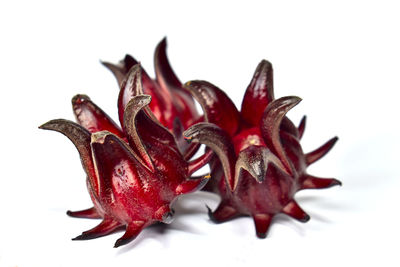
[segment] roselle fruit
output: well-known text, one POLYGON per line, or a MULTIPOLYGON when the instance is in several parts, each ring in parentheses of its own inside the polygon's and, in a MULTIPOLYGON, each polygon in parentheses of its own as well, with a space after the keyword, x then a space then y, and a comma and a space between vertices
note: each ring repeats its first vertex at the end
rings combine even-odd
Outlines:
POLYGON ((191 94, 184 90, 169 65, 165 52, 165 39, 156 49, 156 80, 151 80, 138 64, 128 55, 120 65, 105 64, 115 73, 121 89, 118 100, 118 110, 121 127, 85 95, 77 95, 72 100, 73 109, 78 123, 61 119, 49 121, 38 128, 60 132, 69 138, 78 150, 87 179, 86 184, 94 206, 88 209, 79 211, 68 211, 67 214, 73 217, 103 219, 99 225, 77 236, 74 240, 84 240, 100 237, 111 233, 121 228, 125 228, 125 234, 115 242, 115 247, 126 244, 132 240, 146 227, 157 222, 170 223, 173 213, 171 203, 180 195, 199 190, 207 181, 210 176, 190 177, 194 172, 206 164, 213 153, 209 151, 193 161, 188 161, 198 145, 191 146, 176 139, 172 132, 179 133, 185 127, 202 117, 197 114, 191 94))
POLYGON ((305 189, 320 189, 342 184, 338 180, 331 178, 320 178, 309 175, 306 171, 307 167, 322 157, 331 149, 338 139, 334 137, 318 149, 304 154, 300 143, 305 127, 305 116, 297 128, 285 114, 302 100, 298 97, 292 96, 274 99, 272 65, 267 61, 263 60, 258 66, 244 96, 240 113, 224 92, 212 84, 205 81, 196 81, 188 82, 185 86, 202 106, 206 122, 198 123, 184 132, 187 141, 204 144, 214 151, 216 155, 211 161, 211 174, 212 178, 204 189, 220 195, 222 200, 215 211, 208 210, 210 217, 214 222, 221 223, 242 215, 248 215, 253 217, 255 224, 257 236, 261 238, 266 237, 271 221, 276 214, 284 213, 302 222, 308 221, 310 217, 300 207, 294 199, 295 192, 305 189))

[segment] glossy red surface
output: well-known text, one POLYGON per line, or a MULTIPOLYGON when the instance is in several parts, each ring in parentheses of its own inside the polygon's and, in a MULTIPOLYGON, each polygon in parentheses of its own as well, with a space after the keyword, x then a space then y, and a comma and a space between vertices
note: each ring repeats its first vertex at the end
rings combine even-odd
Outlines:
MULTIPOLYGON (((142 77, 143 93, 151 96, 152 100, 149 106, 155 116, 161 123, 169 129, 173 128, 175 118, 179 118, 185 129, 201 118, 195 108, 194 101, 190 94, 183 88, 181 83, 174 73, 169 63, 166 53, 166 49, 167 43, 165 37, 158 45, 155 50, 154 61, 156 79, 152 80, 146 72, 142 69, 142 77)), ((124 79, 128 74, 132 67, 139 63, 132 57, 128 55, 117 64, 103 62, 103 64, 113 72, 121 88, 118 101, 119 117, 121 124, 123 124, 123 115, 125 107, 131 98, 138 93, 132 91, 135 87, 132 86, 133 80, 128 79, 124 79)))
POLYGON ((336 137, 332 139, 315 151, 305 154, 299 144, 305 128, 305 116, 297 128, 286 116, 286 113, 302 100, 293 96, 274 99, 272 75, 272 65, 267 61, 263 60, 258 66, 244 96, 240 114, 233 103, 219 88, 205 81, 195 81, 184 84, 187 88, 199 102, 204 110, 206 122, 194 125, 184 132, 185 137, 191 141, 204 144, 215 151, 216 156, 211 160, 211 174, 212 178, 204 189, 220 194, 222 201, 214 212, 209 211, 210 218, 217 223, 221 223, 242 215, 248 215, 253 217, 258 237, 266 237, 272 218, 279 213, 284 213, 300 221, 305 222, 310 218, 294 200, 294 196, 297 191, 304 189, 320 189, 342 184, 338 180, 313 177, 306 172, 306 168, 327 153, 337 141, 336 137))
POLYGON ((73 109, 78 123, 60 119, 49 121, 39 128, 57 131, 65 135, 74 143, 80 155, 83 167, 87 175, 87 185, 94 207, 85 210, 73 212, 68 210, 67 214, 74 217, 89 218, 101 218, 102 222, 98 226, 79 235, 73 240, 86 240, 106 235, 121 228, 125 228, 125 234, 115 242, 115 247, 123 245, 134 239, 142 229, 153 223, 160 222, 167 223, 171 222, 173 211, 169 206, 177 196, 198 190, 207 182, 209 177, 191 178, 193 172, 207 164, 213 153, 208 152, 194 161, 186 161, 199 145, 187 145, 181 136, 183 129, 201 118, 195 109, 193 98, 183 88, 170 67, 165 53, 166 43, 165 39, 157 46, 155 63, 157 79, 152 81, 132 57, 128 56, 118 65, 103 63, 114 73, 121 88, 118 101, 119 116, 122 127, 117 124, 85 95, 77 95, 72 100, 73 109), (179 134, 176 138, 173 133, 179 134))

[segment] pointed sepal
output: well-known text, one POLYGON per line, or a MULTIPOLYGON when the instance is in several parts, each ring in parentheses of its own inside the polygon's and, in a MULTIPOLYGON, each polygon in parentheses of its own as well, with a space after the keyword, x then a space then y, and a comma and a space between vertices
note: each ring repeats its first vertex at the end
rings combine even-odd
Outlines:
POLYGON ((157 82, 163 87, 172 90, 176 90, 181 91, 190 96, 189 92, 182 89, 182 84, 178 78, 173 71, 166 54, 167 42, 166 38, 163 38, 156 48, 154 56, 154 62, 156 78, 157 82))
POLYGON ((130 69, 121 85, 121 88, 118 99, 118 109, 119 119, 122 126, 123 126, 124 120, 123 116, 126 107, 130 100, 135 96, 143 94, 142 81, 142 72, 140 64, 136 64, 130 69))
MULTIPOLYGON (((169 151, 177 157, 182 157, 176 143, 176 141, 173 135, 169 130, 159 123, 159 121, 153 116, 149 107, 145 106, 140 110, 137 113, 135 117, 135 124, 136 130, 141 139, 141 140, 145 148, 149 144, 152 148, 148 153, 154 152, 155 148, 157 147, 160 153, 163 149, 164 152, 169 151)), ((138 96, 138 100, 144 99, 145 100, 149 96, 138 96)), ((134 104, 137 100, 133 99, 129 106, 134 107, 134 104)))
POLYGON ((101 217, 98 213, 94 207, 88 209, 77 211, 67 211, 67 215, 72 217, 81 218, 96 219, 100 219, 101 217))
POLYGON ((283 208, 282 212, 295 219, 301 222, 305 222, 309 221, 310 217, 307 213, 304 212, 301 208, 296 202, 297 201, 292 200, 283 208))
MULTIPOLYGON (((141 110, 151 102, 151 97, 148 95, 138 95, 134 96, 126 106, 124 114, 124 129, 127 135, 130 144, 132 149, 139 154, 149 169, 154 172, 155 168, 151 158, 147 152, 146 148, 142 142, 141 138, 138 133, 136 125, 137 125, 136 118, 139 112, 144 112, 141 110)), ((146 116, 144 113, 142 116, 146 116)))
POLYGON ((228 134, 222 129, 215 124, 207 123, 199 123, 187 129, 184 133, 184 137, 190 142, 197 142, 206 145, 216 153, 220 161, 221 161, 227 183, 232 191, 236 188, 237 183, 234 179, 236 157, 232 141, 228 134))
POLYGON ((125 245, 134 240, 142 230, 144 228, 145 224, 143 221, 133 221, 127 225, 126 230, 123 236, 116 241, 114 247, 115 248, 125 245))
POLYGON ((126 75, 129 71, 134 65, 138 64, 138 61, 131 56, 130 55, 126 55, 123 60, 121 60, 118 64, 108 63, 110 62, 101 61, 102 64, 112 72, 117 80, 119 87, 122 83, 125 78, 126 75))
POLYGON ((262 60, 257 67, 252 79, 246 90, 243 100, 241 108, 241 114, 245 121, 249 123, 254 126, 259 125, 264 110, 270 102, 274 100, 273 81, 273 73, 272 64, 266 60, 262 60))
POLYGON ((80 235, 72 239, 73 240, 87 240, 96 238, 104 236, 112 233, 119 229, 119 228, 123 226, 120 222, 110 219, 109 220, 108 218, 103 220, 100 224, 90 230, 84 232, 80 235))
POLYGON ((328 141, 320 147, 313 151, 306 154, 306 156, 305 154, 307 166, 312 164, 321 158, 329 152, 333 147, 338 140, 338 137, 334 137, 328 141))
POLYGON ((118 125, 100 108, 87 96, 82 94, 78 94, 72 98, 73 111, 75 115, 77 122, 91 133, 106 130, 113 133, 121 138, 125 137, 118 125))
POLYGON ((97 194, 99 187, 99 181, 98 181, 92 157, 92 152, 90 144, 91 140, 91 136, 90 132, 80 125, 71 121, 66 120, 62 119, 55 119, 57 120, 52 120, 44 124, 39 127, 40 129, 51 130, 59 132, 66 136, 70 139, 77 149, 79 153, 81 159, 82 165, 87 175, 90 184, 93 188, 95 193, 97 194))
POLYGON ((261 214, 257 214, 253 215, 253 219, 255 224, 257 238, 266 238, 272 219, 272 217, 270 214, 266 214, 260 213, 261 214))
POLYGON ((333 178, 321 178, 309 175, 308 175, 303 178, 305 178, 301 186, 301 189, 322 189, 329 188, 335 186, 340 186, 342 185, 341 181, 338 180, 333 178))
POLYGON ((239 123, 239 113, 236 108, 233 102, 229 98, 222 90, 210 83, 205 81, 190 81, 183 86, 190 91, 193 96, 200 104, 204 112, 205 120, 208 122, 214 123, 224 130, 231 136, 236 133, 239 123))
POLYGON ((204 187, 211 177, 211 176, 209 173, 208 175, 197 177, 192 177, 179 185, 178 185, 175 191, 176 195, 186 194, 198 191, 202 189, 204 187))
POLYGON ((268 105, 263 114, 261 129, 262 135, 266 144, 271 151, 277 155, 289 173, 293 174, 294 170, 283 148, 280 138, 280 128, 282 119, 284 118, 287 112, 301 101, 300 97, 290 96, 288 97, 283 97, 273 101, 268 105))

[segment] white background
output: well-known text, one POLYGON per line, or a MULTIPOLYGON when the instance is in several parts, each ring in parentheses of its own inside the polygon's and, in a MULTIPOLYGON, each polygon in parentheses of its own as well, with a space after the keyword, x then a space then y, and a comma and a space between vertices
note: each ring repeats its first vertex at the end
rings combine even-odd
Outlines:
POLYGON ((204 266, 211 264, 218 266, 361 266, 367 264, 386 266, 400 266, 398 257, 400 186, 398 92, 400 88, 400 11, 395 1, 247 1, 245 5, 235 1, 193 1, 112 1, 108 3, 75 1, 61 3, 54 1, 0 1, 0 75, 1 113, 0 149, 1 153, 0 200, 0 266, 10 267, 39 266, 204 266), (116 62, 128 52, 137 58, 152 76, 154 47, 164 36, 168 36, 168 54, 171 64, 181 80, 202 79, 212 82, 227 92, 238 106, 259 60, 267 59, 274 64, 275 96, 298 95, 304 100, 288 114, 296 124, 304 113, 308 116, 307 128, 302 143, 305 151, 312 150, 333 136, 339 135, 339 142, 327 156, 310 168, 310 173, 325 177, 338 177, 343 183, 343 187, 298 193, 295 198, 313 218, 304 225, 282 215, 275 219, 267 239, 256 239, 252 219, 243 218, 217 226, 208 220, 205 203, 215 209, 219 198, 208 194, 196 194, 179 199, 175 221, 168 228, 152 227, 144 230, 134 242, 116 250, 112 246, 121 233, 89 241, 73 241, 69 239, 96 225, 98 221, 69 218, 64 211, 88 208, 91 204, 85 186, 85 179, 76 150, 62 134, 37 130, 39 125, 51 119, 60 118, 73 119, 70 104, 71 97, 78 93, 86 93, 115 119, 118 87, 111 73, 99 64, 99 59, 116 62))

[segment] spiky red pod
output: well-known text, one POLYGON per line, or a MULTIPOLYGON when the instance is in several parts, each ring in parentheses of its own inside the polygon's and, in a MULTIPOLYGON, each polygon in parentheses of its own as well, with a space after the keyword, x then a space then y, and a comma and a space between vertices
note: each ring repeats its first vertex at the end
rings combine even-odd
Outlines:
MULTIPOLYGON (((144 227, 157 222, 170 223, 173 214, 170 205, 177 196, 200 189, 206 182, 209 177, 191 178, 192 174, 207 163, 212 153, 207 153, 192 161, 186 161, 193 148, 189 146, 179 147, 172 133, 160 123, 149 107, 152 97, 143 93, 142 82, 142 71, 140 65, 136 64, 127 73, 123 79, 119 99, 120 127, 85 95, 77 95, 72 99, 73 109, 79 124, 66 120, 53 120, 44 124, 39 128, 57 131, 67 136, 76 147, 80 155, 83 167, 87 175, 87 185, 94 207, 82 211, 68 212, 69 216, 85 218, 101 218, 102 222, 94 228, 79 235, 73 240, 82 240, 95 238, 106 235, 120 228, 126 227, 125 234, 115 243, 115 247, 126 244, 136 237, 144 227)), ((164 80, 171 79, 171 73, 164 73, 158 75, 164 80)), ((186 115, 181 117, 185 124, 190 124, 190 119, 184 119, 186 115)), ((172 118, 165 117, 165 121, 172 122, 172 118)), ((157 89, 147 91, 156 94, 157 89)), ((169 68, 162 62, 164 70, 169 68)), ((187 106, 193 105, 189 100, 187 106)), ((143 80, 146 85, 146 76, 143 80)))
POLYGON ((215 152, 217 156, 211 162, 211 174, 212 178, 205 188, 221 195, 222 201, 214 212, 209 210, 210 218, 216 222, 223 222, 234 218, 240 215, 248 215, 253 217, 258 237, 265 237, 273 216, 279 213, 284 213, 305 223, 310 217, 301 209, 294 199, 295 192, 304 189, 320 189, 342 184, 338 180, 318 178, 307 174, 306 168, 327 153, 337 141, 337 137, 333 138, 321 147, 310 153, 304 154, 300 142, 305 126, 305 116, 297 129, 285 115, 288 111, 300 102, 300 98, 293 96, 274 99, 272 73, 272 65, 267 61, 263 60, 258 66, 251 82, 246 91, 240 113, 223 91, 208 82, 202 81, 194 81, 187 83, 186 87, 202 106, 207 122, 196 124, 184 132, 185 138, 193 142, 205 144, 215 152))

